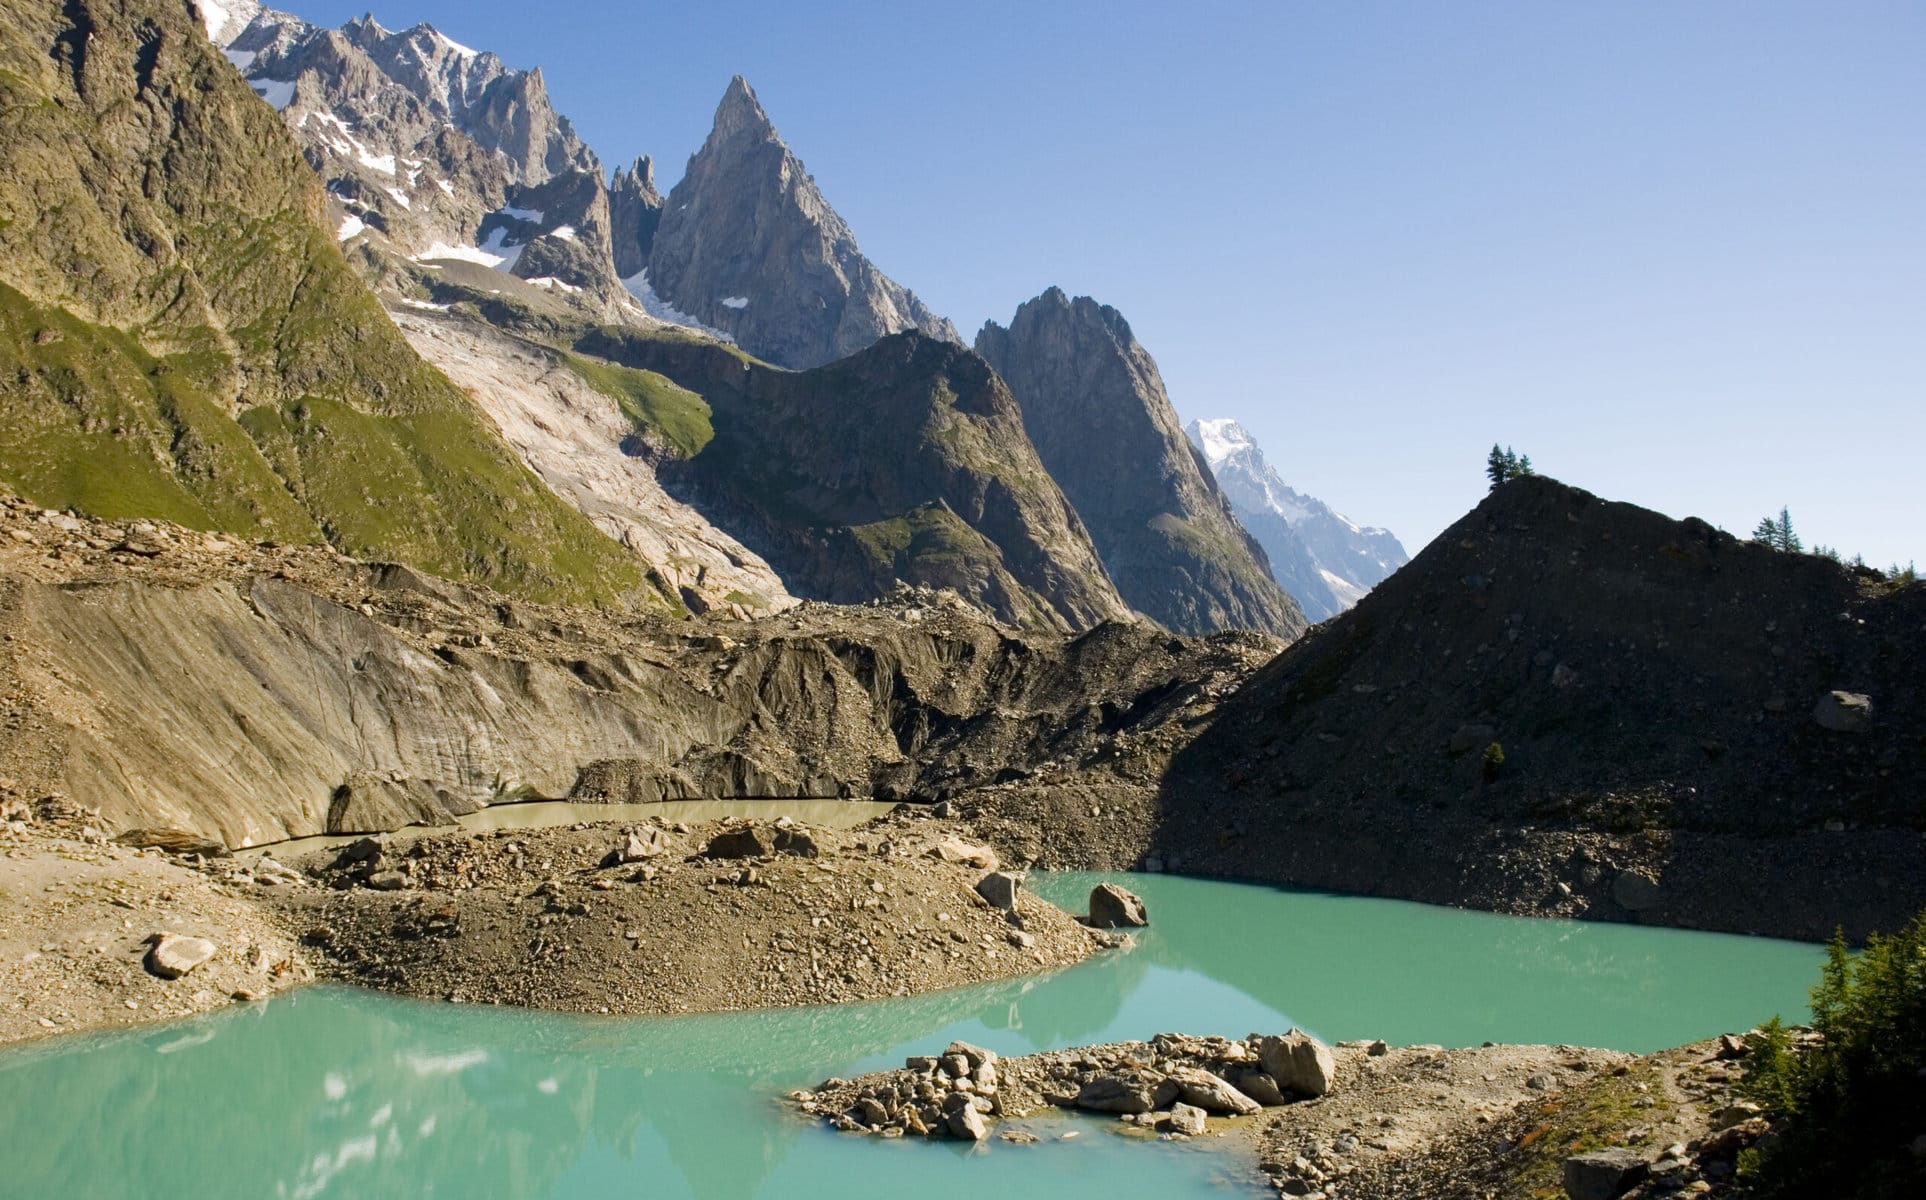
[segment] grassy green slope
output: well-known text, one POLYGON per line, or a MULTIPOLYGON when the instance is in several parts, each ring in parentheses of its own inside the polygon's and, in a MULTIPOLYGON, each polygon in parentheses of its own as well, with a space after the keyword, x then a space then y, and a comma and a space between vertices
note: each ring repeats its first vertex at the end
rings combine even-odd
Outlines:
POLYGON ((327 541, 354 555, 390 558, 541 599, 614 600, 642 584, 635 560, 527 473, 461 392, 413 354, 321 226, 323 196, 280 121, 208 43, 186 5, 158 0, 75 0, 63 5, 0 0, 0 442, 0 480, 36 502, 114 517, 152 516, 256 536, 327 541))

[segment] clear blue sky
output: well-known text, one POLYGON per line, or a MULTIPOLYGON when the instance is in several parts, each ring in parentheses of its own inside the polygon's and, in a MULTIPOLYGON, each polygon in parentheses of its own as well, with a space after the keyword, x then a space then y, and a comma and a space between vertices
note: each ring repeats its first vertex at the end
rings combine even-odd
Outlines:
MULTIPOLYGON (((610 167, 649 152, 665 191, 701 140, 730 75, 742 72, 874 261, 970 334, 1052 283, 1118 307, 1157 359, 1181 414, 1240 418, 1289 480, 1365 522, 1389 525, 1414 551, 1481 497, 1484 451, 1502 439, 1566 482, 1743 533, 1785 504, 1803 536, 1879 562, 1926 558, 1926 42, 1926 4, 1747 0, 1170 3, 506 3, 499 0, 384 0, 388 27, 428 20, 456 39, 544 70, 556 102, 610 167)), ((338 25, 365 5, 294 4, 306 19, 338 25)))

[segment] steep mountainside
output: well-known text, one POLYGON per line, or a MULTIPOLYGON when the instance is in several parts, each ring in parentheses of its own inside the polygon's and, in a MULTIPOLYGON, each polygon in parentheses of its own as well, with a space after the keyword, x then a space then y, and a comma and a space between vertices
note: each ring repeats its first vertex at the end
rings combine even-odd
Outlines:
POLYGON ((1228 701, 1213 727, 1180 755, 1165 786, 1172 813, 1163 836, 1176 853, 1195 854, 1234 824, 1250 835, 1211 853, 1217 869, 1319 886, 1496 895, 1533 909, 1825 936, 1839 920, 1853 933, 1898 926, 1926 900, 1926 687, 1917 668, 1917 642, 1926 623, 1926 586, 1895 587, 1822 558, 1780 552, 1532 476, 1507 483, 1353 608, 1294 645, 1228 701))
POLYGON ((1361 527, 1317 499, 1288 488, 1251 436, 1233 419, 1193 420, 1184 430, 1189 440, 1202 452, 1240 522, 1265 549, 1275 577, 1297 601, 1310 621, 1321 621, 1342 612, 1409 559, 1396 537, 1383 528, 1361 527))
POLYGON ((856 604, 888 593, 896 581, 953 589, 1010 622, 1040 628, 1079 629, 1128 616, 1080 520, 1035 454, 1011 395, 980 357, 959 346, 911 332, 895 335, 839 362, 801 373, 778 370, 715 343, 603 327, 577 339, 574 350, 665 377, 702 398, 711 438, 656 457, 662 484, 766 559, 798 595, 856 604))
POLYGON ((387 557, 537 596, 616 598, 640 581, 633 559, 529 475, 453 386, 409 349, 321 227, 325 199, 284 128, 218 55, 185 5, 157 0, 80 0, 61 6, 5 0, 0 43, 0 367, 9 379, 0 431, 0 479, 38 503, 120 517, 163 517, 191 526, 293 541, 323 540, 355 555, 387 557))
POLYGON ((543 482, 637 555, 653 577, 694 613, 746 616, 795 604, 784 582, 760 557, 661 488, 651 458, 676 449, 674 438, 691 447, 708 435, 705 402, 659 375, 607 365, 512 335, 461 314, 434 311, 432 306, 398 308, 394 320, 413 347, 466 391, 543 482), (639 453, 639 443, 650 438, 657 444, 652 453, 639 453))
POLYGON ((1181 634, 1242 627, 1293 637, 1305 627, 1304 615, 1272 577, 1263 550, 1237 522, 1203 460, 1186 442, 1154 362, 1117 311, 1083 296, 1073 301, 1055 287, 1020 307, 1008 329, 988 322, 976 338, 976 348, 1008 383, 1038 454, 1084 521, 1119 592, 1130 606, 1181 634))
POLYGON ((859 351, 890 334, 915 329, 941 339, 960 342, 955 329, 861 255, 850 229, 828 204, 801 163, 784 144, 747 83, 736 76, 719 105, 711 134, 667 199, 649 257, 648 282, 661 297, 706 324, 724 330, 750 353, 790 369, 818 366, 859 351))

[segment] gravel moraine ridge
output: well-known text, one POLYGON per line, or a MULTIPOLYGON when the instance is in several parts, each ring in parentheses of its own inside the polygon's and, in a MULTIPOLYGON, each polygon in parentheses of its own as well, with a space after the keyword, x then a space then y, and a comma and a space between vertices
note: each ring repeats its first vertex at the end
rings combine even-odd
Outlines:
POLYGON ((905 814, 846 831, 768 822, 598 824, 534 831, 426 835, 400 850, 370 840, 341 851, 318 851, 296 862, 330 886, 277 895, 290 923, 326 959, 326 972, 349 982, 418 996, 596 1013, 631 1014, 722 1011, 879 998, 960 986, 1068 966, 1119 940, 1020 890, 1014 916, 994 907, 974 889, 998 864, 989 848, 969 845, 945 822, 905 814))

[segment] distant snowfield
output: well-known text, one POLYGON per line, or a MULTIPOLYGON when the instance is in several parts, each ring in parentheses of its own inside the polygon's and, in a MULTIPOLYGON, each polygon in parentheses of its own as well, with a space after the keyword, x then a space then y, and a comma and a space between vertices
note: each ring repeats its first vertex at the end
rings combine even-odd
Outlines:
POLYGON ((426 249, 410 257, 415 261, 424 262, 439 259, 464 261, 498 269, 511 260, 504 255, 492 253, 485 249, 467 245, 451 245, 437 240, 426 249))

